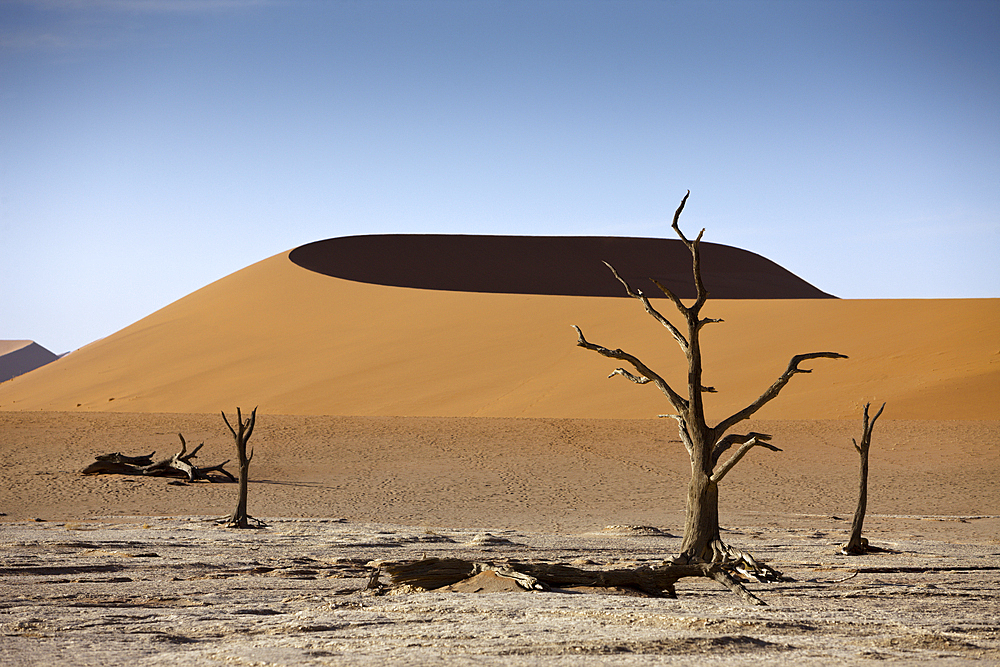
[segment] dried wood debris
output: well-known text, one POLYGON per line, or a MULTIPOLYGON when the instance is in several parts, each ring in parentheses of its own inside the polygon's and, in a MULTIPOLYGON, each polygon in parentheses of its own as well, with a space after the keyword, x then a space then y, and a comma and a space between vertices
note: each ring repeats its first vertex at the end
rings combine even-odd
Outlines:
POLYGON ((205 480, 211 482, 227 481, 235 482, 236 478, 223 468, 229 461, 212 466, 200 467, 191 462, 205 443, 200 444, 191 451, 187 453, 187 445, 183 435, 178 433, 182 446, 181 450, 170 457, 153 462, 155 451, 143 456, 129 456, 119 453, 104 454, 95 457, 95 461, 80 471, 83 475, 113 474, 177 477, 187 478, 189 482, 205 480), (208 473, 218 473, 213 476, 208 473))

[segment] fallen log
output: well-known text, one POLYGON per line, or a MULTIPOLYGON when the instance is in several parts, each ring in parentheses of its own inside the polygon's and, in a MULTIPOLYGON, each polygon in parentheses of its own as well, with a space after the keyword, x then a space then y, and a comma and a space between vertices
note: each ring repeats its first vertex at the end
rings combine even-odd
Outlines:
POLYGON ((214 472, 219 473, 230 481, 235 482, 236 478, 223 468, 229 461, 212 466, 199 467, 190 462, 205 443, 200 444, 189 453, 183 435, 178 433, 182 446, 181 451, 169 457, 156 462, 151 461, 155 451, 148 455, 132 457, 116 453, 95 456, 95 462, 81 470, 81 474, 89 475, 100 474, 120 474, 154 476, 185 477, 191 482, 205 480, 211 482, 220 481, 217 476, 211 476, 207 473, 214 472))
POLYGON ((95 457, 96 461, 104 461, 114 463, 124 464, 136 466, 145 466, 151 464, 153 455, 155 454, 155 450, 149 454, 136 457, 132 457, 119 453, 115 453, 103 455, 99 455, 95 457))
POLYGON ((684 577, 701 577, 713 579, 741 597, 747 603, 757 605, 765 604, 717 564, 707 563, 678 563, 669 561, 657 566, 606 570, 587 570, 558 563, 537 563, 508 560, 498 563, 479 563, 456 558, 424 558, 426 559, 380 563, 369 588, 373 588, 380 572, 388 575, 387 588, 409 587, 426 590, 433 590, 454 584, 486 571, 515 580, 524 590, 547 590, 579 586, 635 589, 652 596, 676 598, 675 582, 684 577))

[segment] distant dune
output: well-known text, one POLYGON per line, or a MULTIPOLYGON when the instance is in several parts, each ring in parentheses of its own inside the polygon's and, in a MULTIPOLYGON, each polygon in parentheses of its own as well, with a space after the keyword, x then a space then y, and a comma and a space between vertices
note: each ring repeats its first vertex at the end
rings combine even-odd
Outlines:
MULTIPOLYGON (((684 381, 683 357, 671 337, 632 299, 603 295, 620 288, 593 252, 605 246, 637 288, 663 242, 658 240, 582 239, 526 241, 501 237, 451 237, 452 246, 441 245, 440 237, 351 237, 312 244, 266 259, 205 287, 118 332, 33 372, 0 385, 0 410, 37 410, 214 413, 239 406, 273 414, 615 418, 647 418, 670 410, 667 401, 651 386, 636 386, 619 377, 607 379, 615 364, 576 346, 572 323, 582 327, 590 341, 632 352, 680 388, 684 381), (525 293, 535 283, 545 283, 538 293, 525 293)), ((833 298, 763 258, 731 248, 705 245, 705 283, 722 298, 711 300, 702 314, 726 320, 703 329, 706 381, 720 392, 706 397, 710 418, 719 419, 747 404, 779 376, 795 353, 834 351, 849 355, 849 360, 818 360, 807 365, 816 372, 797 376, 758 417, 770 419, 857 419, 864 401, 888 401, 886 419, 998 419, 1000 300, 842 300, 833 298)), ((667 251, 667 267, 657 276, 674 286, 691 267, 667 251)), ((662 297, 655 302, 668 317, 675 315, 671 303, 662 297)))
POLYGON ((1 340, 0 345, 0 382, 4 382, 18 376, 55 361, 58 356, 35 342, 28 340, 1 340))

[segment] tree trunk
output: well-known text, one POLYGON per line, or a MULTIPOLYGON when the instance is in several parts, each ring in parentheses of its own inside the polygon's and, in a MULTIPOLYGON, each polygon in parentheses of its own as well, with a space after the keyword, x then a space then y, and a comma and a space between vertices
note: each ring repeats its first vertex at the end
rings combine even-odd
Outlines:
MULTIPOLYGON (((699 390, 699 399, 691 401, 691 407, 681 427, 688 434, 686 439, 690 444, 691 474, 686 502, 686 513, 684 535, 679 554, 690 562, 702 561, 711 563, 719 558, 713 552, 713 545, 721 543, 718 510, 718 483, 712 479, 714 464, 712 453, 715 439, 709 428, 698 428, 697 424, 705 423, 699 390)), ((700 386, 700 360, 694 359, 689 362, 692 372, 691 382, 700 386)), ((692 350, 697 351, 697 347, 692 345, 692 350)))
POLYGON ((249 461, 244 455, 241 459, 239 468, 238 487, 238 503, 232 515, 230 516, 229 523, 235 527, 242 528, 249 528, 247 507, 248 499, 248 487, 249 461))
POLYGON ((720 540, 720 534, 718 510, 718 485, 710 479, 710 475, 701 470, 693 470, 688 490, 684 536, 680 549, 680 554, 690 562, 700 561, 713 562, 712 545, 720 540))
POLYGON ((867 539, 862 536, 862 532, 867 503, 867 491, 869 467, 869 455, 872 432, 876 421, 884 409, 885 402, 874 417, 869 420, 869 410, 870 404, 865 403, 863 417, 863 431, 861 443, 851 439, 860 456, 860 475, 858 503, 853 519, 851 530, 848 542, 842 547, 841 552, 847 555, 859 555, 872 551, 883 551, 870 546, 867 539))
POLYGON ((256 407, 247 421, 243 421, 239 406, 237 412, 237 430, 232 427, 223 411, 222 416, 234 437, 237 448, 239 467, 238 492, 238 503, 233 512, 225 522, 228 527, 239 528, 243 529, 264 526, 263 522, 253 518, 248 513, 247 508, 249 465, 253 457, 253 452, 247 453, 247 443, 252 434, 255 425, 256 407))
POLYGON ((866 539, 862 537, 863 525, 866 511, 867 497, 869 451, 866 447, 860 454, 860 481, 858 501, 857 507, 853 518, 850 535, 848 542, 844 547, 845 552, 853 554, 865 553, 868 545, 866 539))

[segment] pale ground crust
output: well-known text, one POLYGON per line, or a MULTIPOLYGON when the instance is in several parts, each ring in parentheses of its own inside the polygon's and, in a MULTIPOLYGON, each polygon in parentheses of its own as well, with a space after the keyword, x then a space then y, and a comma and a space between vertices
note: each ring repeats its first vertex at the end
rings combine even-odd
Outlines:
POLYGON ((639 597, 612 590, 513 592, 491 576, 446 590, 374 595, 364 589, 378 562, 438 556, 493 562, 509 559, 562 562, 585 568, 620 568, 654 564, 678 548, 680 537, 632 527, 560 535, 512 530, 485 531, 353 523, 338 519, 267 519, 268 528, 240 531, 218 527, 209 517, 120 517, 104 520, 5 523, 0 530, 0 576, 5 594, 0 605, 0 662, 6 665, 356 665, 415 664, 454 665, 736 665, 758 660, 777 665, 923 663, 952 665, 993 664, 1000 658, 999 591, 1000 549, 997 544, 963 544, 898 537, 911 528, 883 518, 869 538, 899 553, 849 557, 836 554, 844 523, 825 518, 797 528, 748 527, 725 532, 726 539, 768 561, 793 580, 775 584, 748 584, 768 606, 749 606, 711 580, 683 579, 677 586, 678 599, 639 597))
POLYGON ((5 593, 0 608, 0 662, 11 665, 412 664, 737 664, 764 659, 770 664, 865 664, 889 660, 949 664, 993 663, 1000 659, 1000 518, 998 421, 879 421, 873 438, 867 538, 898 553, 853 557, 839 556, 856 502, 858 458, 850 439, 860 436, 860 421, 753 421, 747 428, 772 433, 781 453, 753 450, 720 485, 724 538, 784 571, 794 581, 749 587, 769 605, 751 608, 713 582, 681 580, 677 600, 610 595, 608 590, 574 594, 469 592, 481 587, 378 597, 361 592, 375 562, 435 556, 556 561, 583 567, 628 567, 659 562, 679 548, 688 463, 672 422, 661 420, 340 417, 261 415, 253 437, 249 509, 254 516, 267 517, 268 529, 233 532, 205 519, 229 514, 236 502, 236 485, 113 475, 85 477, 77 473, 99 453, 170 455, 179 449, 178 430, 193 444, 206 441, 197 461, 209 466, 235 457, 233 441, 218 414, 96 414, 0 412, 0 579, 5 593))

